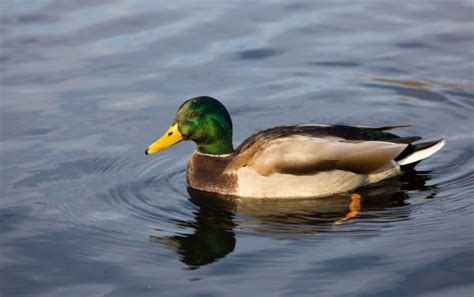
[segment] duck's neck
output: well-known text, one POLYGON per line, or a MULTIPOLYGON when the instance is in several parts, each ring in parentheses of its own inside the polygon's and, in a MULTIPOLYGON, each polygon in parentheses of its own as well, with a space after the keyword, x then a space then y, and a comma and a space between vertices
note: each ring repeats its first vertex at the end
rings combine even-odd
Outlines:
POLYGON ((233 152, 233 148, 232 139, 228 137, 224 138, 221 138, 214 141, 210 143, 205 143, 197 144, 196 150, 201 153, 209 154, 212 155, 216 155, 229 154, 233 152))

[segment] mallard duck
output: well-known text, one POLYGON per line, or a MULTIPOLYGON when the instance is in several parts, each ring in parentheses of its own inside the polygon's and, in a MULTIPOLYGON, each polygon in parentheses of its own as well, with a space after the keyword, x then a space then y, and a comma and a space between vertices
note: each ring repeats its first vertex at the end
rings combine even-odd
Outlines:
POLYGON ((446 144, 444 139, 429 142, 412 144, 422 138, 417 136, 401 137, 385 131, 406 126, 406 125, 371 127, 332 125, 313 125, 279 126, 261 131, 251 136, 234 150, 232 139, 233 126, 229 113, 222 103, 212 97, 202 96, 187 100, 179 107, 173 122, 167 131, 145 150, 147 155, 162 151, 184 140, 190 140, 196 142, 196 148, 189 160, 186 177, 189 187, 197 190, 230 196, 252 198, 267 198, 316 197, 342 193, 401 174, 403 169, 412 166, 440 150, 446 144))

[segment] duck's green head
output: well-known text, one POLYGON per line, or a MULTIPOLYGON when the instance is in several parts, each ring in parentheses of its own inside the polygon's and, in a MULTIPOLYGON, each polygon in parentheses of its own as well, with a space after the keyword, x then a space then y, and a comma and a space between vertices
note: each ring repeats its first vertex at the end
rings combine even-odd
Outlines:
POLYGON ((193 140, 197 145, 196 149, 198 152, 217 155, 222 154, 227 154, 233 152, 232 137, 232 122, 229 114, 224 105, 212 97, 202 96, 186 100, 179 108, 173 122, 165 134, 149 146, 145 152, 148 155, 164 150, 183 140, 193 140))

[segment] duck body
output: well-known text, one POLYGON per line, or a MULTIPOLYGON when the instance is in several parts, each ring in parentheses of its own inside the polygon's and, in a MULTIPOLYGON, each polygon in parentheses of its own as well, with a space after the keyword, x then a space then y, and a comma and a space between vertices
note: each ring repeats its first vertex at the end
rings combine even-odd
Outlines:
MULTIPOLYGON (((194 151, 190 158, 187 170, 187 181, 190 187, 198 190, 233 196, 251 198, 299 198, 329 196, 333 194, 345 192, 401 174, 403 166, 401 161, 405 150, 409 153, 417 151, 417 147, 409 143, 420 139, 420 137, 401 138, 385 131, 399 126, 383 127, 369 127, 307 125, 305 126, 284 126, 268 129, 255 134, 243 143, 231 154, 217 155, 205 154, 194 151)), ((443 146, 443 141, 436 141, 429 144, 443 146)))
POLYGON ((261 131, 251 136, 234 150, 231 141, 232 135, 230 117, 221 103, 211 97, 199 97, 188 100, 180 107, 174 124, 162 137, 147 149, 147 153, 166 148, 168 139, 178 143, 173 137, 194 140, 198 146, 189 159, 186 176, 189 187, 198 190, 222 195, 246 198, 299 198, 327 196, 345 192, 401 174, 404 168, 411 167, 423 159, 435 153, 445 145, 444 140, 414 144, 421 136, 401 137, 386 131, 407 126, 363 127, 337 125, 333 126, 320 125, 280 126, 261 131), (185 132, 196 128, 185 127, 194 110, 199 110, 198 115, 203 123, 214 127, 192 133, 200 135, 198 140, 185 132), (202 105, 213 107, 210 112, 202 105), (230 142, 223 139, 230 135, 230 142), (207 113, 209 118, 204 119, 207 113), (219 110, 218 114, 212 114, 219 110))
POLYGON ((225 168, 230 162, 233 156, 218 157, 194 152, 190 158, 186 174, 187 182, 190 187, 197 190, 227 196, 247 198, 297 198, 320 197, 348 191, 388 178, 401 174, 401 168, 394 163, 379 172, 371 174, 359 174, 342 170, 334 170, 322 171, 311 174, 299 175, 284 173, 275 173, 268 176, 263 176, 253 169, 246 167, 241 168, 234 172, 226 172, 225 168))

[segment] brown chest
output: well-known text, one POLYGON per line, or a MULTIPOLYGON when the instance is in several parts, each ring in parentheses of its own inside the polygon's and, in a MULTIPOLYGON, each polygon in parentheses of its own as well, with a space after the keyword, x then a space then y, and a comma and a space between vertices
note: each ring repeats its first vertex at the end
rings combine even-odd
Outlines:
POLYGON ((220 156, 216 156, 194 152, 191 156, 189 161, 186 175, 188 184, 192 188, 203 191, 231 195, 236 194, 237 190, 237 176, 234 174, 228 174, 223 172, 233 157, 233 155, 220 156))

